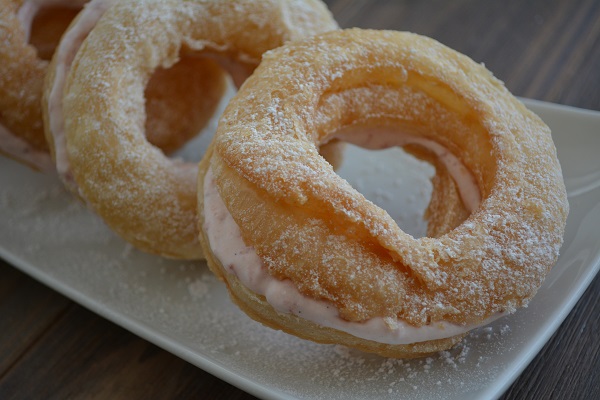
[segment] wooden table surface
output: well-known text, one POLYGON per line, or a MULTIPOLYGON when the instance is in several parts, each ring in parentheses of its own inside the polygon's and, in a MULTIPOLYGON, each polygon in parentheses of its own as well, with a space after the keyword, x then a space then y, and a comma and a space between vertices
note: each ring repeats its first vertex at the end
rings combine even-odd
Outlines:
MULTIPOLYGON (((253 397, 147 342, 96 315, 25 275, 0 259, 0 399, 75 398, 147 399, 152 398, 212 398, 249 399, 253 397)), ((515 95, 600 111, 600 2, 596 0, 477 1, 473 0, 445 1, 357 1, 329 0, 328 5, 342 27, 356 26, 369 28, 406 30, 430 36, 486 65, 515 95)), ((585 399, 600 398, 600 276, 596 278, 557 332, 502 398, 507 399, 585 399)))

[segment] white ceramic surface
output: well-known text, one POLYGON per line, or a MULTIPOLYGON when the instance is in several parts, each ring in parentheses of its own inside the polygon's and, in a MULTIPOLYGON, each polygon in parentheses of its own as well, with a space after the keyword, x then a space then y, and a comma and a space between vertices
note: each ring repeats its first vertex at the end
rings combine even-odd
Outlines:
MULTIPOLYGON (((560 259, 529 306, 472 333, 455 349, 426 359, 407 361, 386 359, 337 346, 314 344, 264 327, 248 318, 231 304, 223 285, 213 278, 203 263, 171 261, 140 253, 111 233, 101 221, 65 192, 55 177, 40 174, 0 156, 0 256, 18 268, 97 313, 207 371, 259 397, 270 399, 448 398, 497 398, 522 371, 565 318, 599 269, 600 231, 600 159, 597 155, 600 144, 600 113, 532 101, 525 102, 552 127, 569 194, 571 209, 560 259)), ((351 147, 340 173, 368 197, 388 210, 404 230, 422 236, 425 226, 421 219, 424 205, 431 189, 428 179, 432 168, 395 149, 371 153, 351 147)), ((206 143, 206 137, 183 153, 187 158, 206 143)))

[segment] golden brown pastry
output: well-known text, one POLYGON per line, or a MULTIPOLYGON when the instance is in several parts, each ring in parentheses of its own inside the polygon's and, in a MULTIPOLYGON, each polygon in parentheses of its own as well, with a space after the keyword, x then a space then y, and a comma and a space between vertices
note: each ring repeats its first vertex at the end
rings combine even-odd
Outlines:
POLYGON ((260 66, 231 101, 221 119, 211 148, 200 165, 198 202, 202 242, 210 268, 225 281, 233 299, 251 317, 267 325, 316 342, 337 343, 391 357, 415 357, 446 349, 457 343, 466 332, 528 303, 558 258, 568 211, 568 204, 561 171, 548 127, 522 104, 484 67, 431 39, 408 33, 354 29, 327 33, 268 52, 260 66), (443 164, 433 186, 446 192, 434 194, 427 213, 435 229, 429 233, 432 237, 415 238, 403 232, 386 212, 367 200, 336 173, 318 153, 319 145, 338 139, 372 149, 403 145, 415 155, 443 164), (446 194, 453 205, 443 205, 446 194))
MULTIPOLYGON (((119 2, 107 9, 102 9, 102 3, 90 3, 89 7, 98 6, 101 15, 75 55, 69 73, 65 74, 64 89, 53 88, 54 79, 49 75, 47 90, 48 110, 47 126, 52 137, 59 169, 67 182, 117 233, 140 249, 168 257, 190 259, 202 257, 196 224, 196 166, 168 159, 144 138, 144 90, 152 73, 158 68, 173 65, 181 58, 204 57, 217 62, 231 74, 234 81, 240 85, 259 63, 263 53, 284 43, 337 27, 326 7, 320 1, 241 1, 147 1, 119 2), (58 94, 59 102, 53 102, 53 90, 58 94)), ((84 30, 89 20, 80 17, 70 31, 84 30)), ((59 64, 69 64, 58 59, 58 52, 54 59, 56 75, 60 74, 59 64)))

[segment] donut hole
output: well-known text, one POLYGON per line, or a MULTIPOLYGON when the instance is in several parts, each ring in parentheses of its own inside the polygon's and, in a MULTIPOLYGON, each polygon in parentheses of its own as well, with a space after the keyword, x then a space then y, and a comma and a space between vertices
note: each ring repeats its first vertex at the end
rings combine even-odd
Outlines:
POLYGON ((379 150, 370 150, 348 143, 340 167, 335 171, 369 200, 388 212, 402 230, 417 238, 426 236, 428 224, 425 218, 426 209, 431 199, 432 189, 432 179, 436 169, 428 162, 422 161, 400 147, 395 147, 379 150))
POLYGON ((216 129, 216 121, 223 108, 222 96, 227 85, 222 69, 215 61, 204 57, 182 56, 178 62, 168 68, 157 68, 149 79, 144 92, 146 118, 144 123, 147 140, 166 154, 192 162, 198 162, 206 148, 208 142, 216 129))
MULTIPOLYGON (((407 224, 404 216, 391 208, 382 206, 396 221, 401 229, 415 237, 439 237, 456 228, 476 210, 489 189, 483 186, 482 173, 493 174, 483 163, 479 154, 490 154, 489 137, 479 123, 464 111, 465 107, 459 99, 450 107, 440 100, 451 96, 446 92, 435 97, 419 86, 419 79, 415 77, 416 83, 392 87, 381 84, 374 84, 324 92, 321 96, 315 119, 317 123, 315 130, 321 144, 335 140, 350 143, 375 151, 403 146, 406 152, 427 163, 434 171, 424 180, 431 181, 428 198, 421 197, 423 209, 417 211, 427 221, 407 224), (464 145, 470 134, 469 147, 464 145)), ((393 174, 407 173, 407 166, 399 165, 386 172, 393 174)), ((392 190, 393 184, 378 187, 377 192, 392 190)), ((402 206, 401 210, 411 210, 408 204, 397 202, 394 207, 402 206)), ((357 157, 349 157, 351 162, 361 165, 364 161, 356 162, 357 157)), ((414 194, 410 186, 401 190, 414 194)), ((370 200, 381 206, 377 200, 367 195, 370 200)), ((377 180, 370 174, 367 179, 377 180)), ((397 195, 386 195, 392 199, 397 195)))
POLYGON ((35 48, 40 59, 47 60, 51 59, 62 36, 71 22, 79 12, 80 8, 66 7, 44 7, 36 12, 31 23, 29 38, 29 44, 35 48))
POLYGON ((156 69, 151 76, 144 91, 146 114, 145 126, 146 138, 153 145, 161 149, 167 155, 193 164, 200 161, 215 133, 218 120, 230 99, 255 68, 255 64, 241 61, 236 54, 230 54, 207 50, 199 52, 184 47, 179 56, 179 61, 170 67, 156 69))
POLYGON ((337 140, 345 141, 349 151, 343 158, 342 168, 338 173, 369 200, 388 212, 402 230, 416 238, 425 237, 439 237, 454 229, 467 219, 479 206, 481 200, 480 193, 475 177, 457 157, 441 144, 418 135, 413 135, 402 129, 397 131, 391 127, 379 127, 375 125, 368 127, 349 127, 343 128, 333 135, 337 140))
MULTIPOLYGON (((216 101, 216 108, 211 117, 204 127, 192 138, 179 148, 168 154, 172 158, 179 159, 189 163, 197 163, 202 159, 210 144, 217 129, 218 121, 230 99, 235 95, 236 90, 230 79, 227 79, 224 94, 220 101, 216 101)), ((147 127, 148 132, 148 122, 146 122, 147 127)))

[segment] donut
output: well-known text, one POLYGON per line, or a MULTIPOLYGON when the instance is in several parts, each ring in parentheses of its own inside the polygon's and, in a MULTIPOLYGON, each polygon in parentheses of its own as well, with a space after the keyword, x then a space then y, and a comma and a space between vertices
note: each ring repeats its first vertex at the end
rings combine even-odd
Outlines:
MULTIPOLYGON (((0 36, 6 39, 0 50, 0 152, 39 170, 51 172, 55 168, 44 133, 41 103, 45 76, 48 70, 48 64, 65 29, 88 1, 78 0, 28 0, 24 1, 0 0, 0 36)), ((225 89, 225 75, 213 61, 204 59, 187 59, 166 70, 158 69, 147 86, 146 123, 149 141, 167 152, 174 151, 202 130, 214 112, 225 89), (180 118, 183 114, 189 118, 180 118), (173 96, 174 91, 180 95, 173 96)), ((107 7, 112 1, 102 1, 107 7)))
MULTIPOLYGON (((54 91, 60 94, 58 103, 52 102, 52 75, 48 75, 45 96, 48 100, 46 124, 52 134, 57 162, 63 172, 75 184, 78 195, 120 236, 141 250, 166 257, 184 259, 202 259, 202 250, 198 240, 197 221, 197 165, 170 159, 147 141, 144 135, 144 90, 153 71, 161 67, 168 67, 181 58, 204 58, 218 63, 222 69, 228 71, 236 84, 240 85, 259 63, 263 53, 288 41, 337 28, 327 8, 320 1, 174 1, 147 1, 139 2, 119 2, 105 10, 74 56, 70 69, 64 80, 64 88, 54 91), (64 135, 52 126, 64 127, 64 135), (60 142, 64 143, 64 151, 59 146, 60 142)), ((58 51, 53 61, 57 66, 64 63, 57 60, 58 51)))
MULTIPOLYGON (((197 135, 211 117, 225 89, 225 74, 214 60, 204 58, 182 57, 177 63, 166 68, 157 67, 145 88, 145 130, 148 141, 168 154, 178 149, 190 139, 197 135)), ((71 175, 67 158, 65 154, 64 131, 62 116, 62 99, 65 80, 70 70, 71 64, 83 41, 108 8, 113 5, 114 0, 94 0, 82 11, 65 32, 46 74, 46 89, 42 98, 42 110, 46 125, 46 138, 59 175, 68 188, 77 193, 77 189, 71 175)))
POLYGON ((198 213, 202 244, 210 269, 225 282, 233 300, 252 318, 273 328, 316 342, 340 344, 388 357, 419 357, 452 347, 468 332, 529 303, 558 257, 568 212, 568 203, 560 166, 548 127, 509 92, 485 67, 429 38, 402 32, 351 29, 325 33, 272 50, 225 109, 209 150, 199 167, 198 213), (319 146, 332 140, 348 142, 370 149, 403 146, 416 156, 442 166, 434 178, 434 193, 426 213, 436 229, 418 239, 402 231, 391 217, 341 178, 318 152, 319 146), (447 193, 451 206, 442 204, 447 193))

